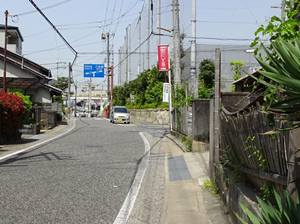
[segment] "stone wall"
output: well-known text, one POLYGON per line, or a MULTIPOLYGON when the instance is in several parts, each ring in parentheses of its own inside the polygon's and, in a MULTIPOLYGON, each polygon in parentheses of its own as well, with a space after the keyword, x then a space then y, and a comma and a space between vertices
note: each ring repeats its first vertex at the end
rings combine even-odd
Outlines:
POLYGON ((168 110, 152 109, 142 109, 140 110, 130 110, 130 119, 131 123, 142 124, 153 124, 168 125, 169 123, 169 114, 168 110))
POLYGON ((208 143, 209 141, 209 127, 210 107, 210 100, 208 99, 198 99, 193 101, 193 110, 192 115, 193 113, 192 122, 193 123, 192 134, 193 140, 200 141, 208 143))

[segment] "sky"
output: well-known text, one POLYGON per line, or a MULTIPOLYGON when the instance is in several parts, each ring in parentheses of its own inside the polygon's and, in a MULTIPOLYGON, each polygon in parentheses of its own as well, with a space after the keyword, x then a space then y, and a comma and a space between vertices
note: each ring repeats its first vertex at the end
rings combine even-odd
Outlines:
MULTIPOLYGON (((83 85, 87 82, 83 77, 83 64, 96 63, 105 63, 105 54, 93 54, 97 52, 104 52, 106 48, 106 42, 101 39, 101 32, 115 34, 111 41, 115 53, 123 45, 126 27, 130 24, 133 35, 132 50, 137 43, 137 36, 138 30, 137 23, 140 11, 142 14, 142 27, 143 39, 147 36, 146 22, 147 14, 147 4, 149 0, 52 0, 33 0, 60 31, 76 51, 81 52, 73 69, 74 80, 83 85)), ((280 7, 281 0, 197 0, 197 43, 236 44, 249 44, 251 41, 232 41, 228 39, 253 39, 255 30, 262 24, 266 23, 271 16, 280 14, 280 9, 273 6, 280 7), (216 40, 219 38, 228 40, 216 40)), ((8 25, 18 26, 24 38, 23 47, 23 55, 28 58, 51 69, 54 78, 67 75, 67 63, 74 60, 74 55, 71 51, 40 14, 36 12, 29 0, 0 0, 0 10, 3 18, 0 23, 4 23, 4 11, 8 9, 10 16, 8 25)), ((180 28, 187 36, 191 36, 191 0, 179 0, 180 14, 180 28)), ((162 19, 161 26, 170 29, 172 24, 171 0, 161 0, 162 10, 162 19)), ((156 33, 156 6, 157 0, 153 0, 154 7, 153 28, 156 33)), ((95 80, 94 83, 99 86, 103 86, 103 80, 95 80)), ((190 42, 187 38, 184 43, 184 47, 189 47, 190 42)), ((163 41, 172 44, 170 38, 164 38, 163 41)), ((118 56, 115 54, 114 62, 118 63, 118 56)), ((154 36, 152 41, 154 46, 156 41, 154 36)))

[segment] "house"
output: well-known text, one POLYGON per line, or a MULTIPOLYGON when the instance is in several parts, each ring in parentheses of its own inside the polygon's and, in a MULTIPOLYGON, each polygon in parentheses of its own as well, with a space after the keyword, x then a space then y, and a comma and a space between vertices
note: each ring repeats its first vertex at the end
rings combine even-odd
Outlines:
MULTIPOLYGON (((6 85, 8 89, 18 89, 24 91, 25 94, 30 96, 31 100, 34 105, 39 105, 42 109, 42 114, 48 114, 46 120, 54 121, 53 116, 54 118, 57 111, 52 109, 53 108, 52 103, 53 96, 61 96, 63 91, 50 85, 49 83, 52 79, 51 71, 35 62, 34 62, 29 59, 22 56, 22 46, 23 38, 18 28, 13 26, 8 26, 8 44, 6 54, 6 85), (49 114, 52 114, 49 119, 48 120, 49 114)), ((0 24, 0 88, 3 88, 3 78, 5 50, 4 47, 4 26, 0 24)))
MULTIPOLYGON (((7 29, 8 35, 7 50, 8 50, 17 54, 21 55, 22 53, 22 43, 24 40, 18 27, 12 26, 8 26, 7 29)), ((5 37, 5 26, 1 24, 0 25, 0 47, 4 47, 5 37)))

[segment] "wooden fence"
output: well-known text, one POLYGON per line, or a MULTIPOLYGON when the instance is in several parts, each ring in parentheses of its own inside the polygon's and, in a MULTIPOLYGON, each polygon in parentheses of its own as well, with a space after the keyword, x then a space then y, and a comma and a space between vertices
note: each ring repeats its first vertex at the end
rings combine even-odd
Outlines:
MULTIPOLYGON (((254 110, 246 112, 233 115, 227 115, 224 111, 221 114, 221 147, 220 158, 223 164, 235 168, 248 175, 250 180, 258 179, 275 183, 278 186, 283 186, 287 185, 288 169, 288 164, 290 152, 289 135, 289 131, 284 131, 272 132, 275 130, 284 130, 287 126, 287 122, 277 119, 274 115, 254 110)), ((256 185, 260 185, 255 181, 254 181, 256 185)))

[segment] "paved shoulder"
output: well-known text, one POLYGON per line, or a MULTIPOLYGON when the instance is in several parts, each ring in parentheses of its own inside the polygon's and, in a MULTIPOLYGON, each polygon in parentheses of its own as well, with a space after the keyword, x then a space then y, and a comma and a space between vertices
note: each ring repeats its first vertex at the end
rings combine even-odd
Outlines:
POLYGON ((172 141, 168 138, 161 136, 160 138, 151 136, 148 138, 152 140, 152 146, 150 156, 149 166, 136 204, 128 223, 133 224, 163 224, 167 223, 174 224, 180 224, 184 223, 188 224, 211 223, 229 223, 227 217, 224 213, 221 200, 216 196, 205 190, 199 183, 205 179, 208 179, 207 170, 207 153, 202 155, 191 153, 185 153, 172 141))
POLYGON ((137 201, 129 219, 128 224, 156 224, 161 223, 162 218, 163 214, 165 191, 165 171, 164 173, 165 165, 165 154, 164 150, 161 146, 162 138, 153 137, 148 134, 147 137, 151 144, 151 149, 149 157, 149 165, 145 175, 145 177, 140 190, 137 201))

